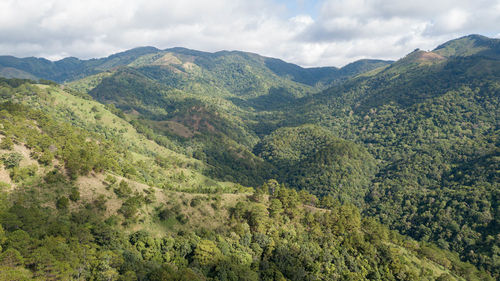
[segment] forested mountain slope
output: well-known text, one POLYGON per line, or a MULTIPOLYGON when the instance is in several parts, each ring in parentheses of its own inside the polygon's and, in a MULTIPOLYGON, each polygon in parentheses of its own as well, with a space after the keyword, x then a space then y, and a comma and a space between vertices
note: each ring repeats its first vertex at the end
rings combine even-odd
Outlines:
POLYGON ((340 68, 306 68, 254 54, 234 51, 208 53, 181 48, 162 50, 150 47, 134 49, 105 58, 90 60, 67 59, 57 62, 35 59, 0 58, 0 75, 71 81, 61 85, 41 79, 39 84, 28 80, 10 79, 0 80, 3 163, 0 180, 5 183, 0 219, 7 238, 0 237, 3 264, 9 274, 47 279, 67 278, 139 280, 188 279, 213 280, 365 280, 492 280, 500 277, 500 188, 499 181, 500 67, 500 40, 472 34, 443 44, 432 51, 415 50, 396 62, 362 60, 340 68), (82 258, 82 250, 72 244, 86 226, 89 233, 83 241, 92 259, 82 258), (28 235, 34 246, 28 250, 14 243, 15 235, 28 235), (36 226, 29 216, 61 228, 60 233, 36 226), (64 239, 65 251, 52 248, 49 239, 64 239), (44 254, 53 262, 48 265, 39 265, 44 254), (60 257, 71 254, 76 258, 68 263, 60 257))
POLYGON ((278 173, 275 177, 290 186, 299 189, 305 189, 317 195, 333 195, 342 203, 357 203, 362 202, 370 182, 377 170, 377 165, 373 157, 361 146, 349 141, 338 138, 323 128, 311 124, 292 128, 286 127, 278 129, 268 136, 264 137, 261 143, 256 146, 254 152, 261 157, 275 166, 278 173))
POLYGON ((0 204, 0 280, 286 280, 362 280, 366 278, 380 280, 433 280, 437 278, 449 280, 493 280, 488 274, 460 261, 457 256, 426 243, 419 243, 389 230, 372 219, 361 217, 358 209, 350 204, 341 205, 325 197, 320 200, 305 191, 297 192, 271 180, 255 190, 228 183, 220 183, 198 175, 205 165, 195 160, 186 158, 146 140, 120 117, 120 111, 64 91, 54 85, 37 85, 21 80, 1 80, 0 142, 2 158, 0 204))
POLYGON ((365 75, 334 87, 312 97, 299 100, 293 114, 283 119, 292 124, 303 123, 320 124, 338 136, 362 144, 379 162, 379 171, 368 189, 372 191, 365 197, 365 213, 377 217, 382 221, 417 239, 436 241, 444 248, 456 250, 466 259, 482 265, 498 273, 499 265, 498 254, 499 214, 498 203, 499 199, 498 156, 500 113, 500 62, 493 54, 499 53, 498 40, 475 36, 469 36, 452 41, 431 52, 416 51, 379 72, 365 75))
MULTIPOLYGON (((391 61, 375 60, 361 60, 350 64, 342 68, 330 67, 304 68, 278 59, 260 56, 256 54, 237 51, 222 51, 214 53, 204 52, 182 48, 173 48, 162 50, 152 47, 140 47, 115 54, 105 58, 82 60, 72 57, 67 58, 57 61, 51 61, 41 58, 18 58, 11 56, 0 56, 0 67, 5 73, 17 78, 16 73, 59 82, 68 82, 105 71, 112 71, 118 67, 129 66, 135 67, 154 66, 171 66, 180 70, 178 66, 188 62, 187 67, 195 66, 208 71, 216 69, 220 70, 238 67, 238 62, 248 66, 252 65, 275 75, 307 85, 314 86, 319 83, 325 85, 334 81, 347 78, 391 63, 391 61)), ((238 74, 234 71, 226 74, 233 76, 238 74)), ((234 68, 237 72, 246 70, 234 68)), ((236 87, 241 90, 241 84, 236 87)), ((258 77, 263 80, 267 77, 258 77)))

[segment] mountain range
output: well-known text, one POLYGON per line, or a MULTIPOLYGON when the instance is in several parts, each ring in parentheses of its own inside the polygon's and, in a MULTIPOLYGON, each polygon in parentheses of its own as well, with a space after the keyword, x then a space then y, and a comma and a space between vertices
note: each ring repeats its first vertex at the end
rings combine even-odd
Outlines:
POLYGON ((3 164, 0 179, 0 280, 77 280, 395 280, 494 280, 500 278, 500 167, 499 133, 500 115, 500 40, 473 34, 444 43, 431 51, 415 50, 397 61, 360 60, 341 67, 304 68, 278 59, 240 51, 203 52, 189 49, 141 47, 98 59, 66 58, 58 61, 0 55, 0 99, 0 154, 3 164))

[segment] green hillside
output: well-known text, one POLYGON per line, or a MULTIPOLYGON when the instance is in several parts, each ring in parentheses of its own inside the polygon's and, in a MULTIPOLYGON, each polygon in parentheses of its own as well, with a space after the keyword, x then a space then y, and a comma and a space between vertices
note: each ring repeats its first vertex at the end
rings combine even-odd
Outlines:
MULTIPOLYGON (((440 47, 434 52, 416 51, 379 72, 354 79, 309 98, 298 100, 293 114, 282 119, 285 124, 310 123, 319 124, 328 129, 335 135, 362 145, 379 161, 379 172, 366 188, 372 191, 363 199, 368 206, 364 210, 365 214, 377 217, 384 223, 419 240, 434 241, 444 248, 459 252, 464 260, 469 260, 498 274, 498 238, 499 221, 498 204, 498 158, 493 157, 498 149, 500 94, 500 62, 495 59, 483 56, 482 52, 495 53, 498 49, 486 49, 468 56, 438 57, 434 53, 444 48, 440 47)), ((465 46, 477 37, 473 36, 456 40, 444 45, 465 46)), ((491 39, 487 46, 497 46, 499 39, 491 39)))
POLYGON ((203 178, 197 171, 204 166, 148 141, 124 120, 102 105, 63 91, 56 86, 36 85, 19 80, 2 80, 1 128, 2 180, 0 215, 0 251, 1 280, 70 280, 75 279, 106 280, 251 280, 268 279, 311 280, 325 278, 330 280, 375 278, 380 279, 433 279, 437 278, 482 280, 488 276, 431 245, 421 244, 392 232, 371 219, 361 218, 357 208, 349 204, 342 206, 331 201, 319 200, 306 192, 297 192, 270 181, 253 192, 244 188, 203 178), (154 157, 152 166, 147 167, 150 157, 154 157), (177 192, 181 187, 192 193, 177 192), (158 181, 170 174, 167 182, 158 181), (176 188, 179 179, 182 184, 176 188))
POLYGON ((500 59, 500 41, 483 36, 479 35, 470 35, 464 37, 449 41, 437 47, 434 52, 440 55, 447 57, 465 57, 474 55, 477 56, 482 56, 494 59, 500 59))
POLYGON ((343 203, 361 203, 370 182, 376 171, 376 163, 372 156, 362 147, 354 143, 336 137, 328 131, 320 127, 309 125, 291 128, 284 127, 263 138, 262 142, 257 145, 255 150, 256 154, 273 164, 279 173, 276 177, 290 186, 299 189, 305 189, 319 196, 326 195, 332 195, 343 203))
POLYGON ((0 57, 0 75, 23 79, 0 79, 0 280, 497 280, 500 276, 500 181, 499 177, 500 71, 500 40, 472 34, 445 43, 430 51, 415 50, 397 61, 361 60, 342 67, 305 68, 276 59, 239 51, 204 52, 181 48, 161 50, 151 47, 141 47, 99 59, 84 60, 69 58, 54 62, 39 58, 0 57))

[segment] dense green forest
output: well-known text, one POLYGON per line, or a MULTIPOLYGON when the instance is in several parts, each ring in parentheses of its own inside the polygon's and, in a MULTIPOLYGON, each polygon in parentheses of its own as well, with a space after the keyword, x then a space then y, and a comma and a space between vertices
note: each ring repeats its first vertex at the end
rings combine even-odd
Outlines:
POLYGON ((416 50, 396 62, 372 60, 357 61, 342 68, 304 68, 278 60, 244 52, 207 53, 180 48, 161 50, 150 47, 138 48, 105 58, 86 61, 70 58, 55 62, 31 58, 0 57, 0 67, 16 71, 0 74, 28 79, 0 79, 0 280, 381 280, 494 280, 500 278, 500 151, 499 147, 500 101, 500 40, 471 35, 444 43, 431 52, 416 50))
POLYGON ((335 196, 341 203, 355 203, 360 204, 367 192, 366 188, 376 173, 376 163, 373 157, 362 147, 352 142, 337 138, 329 131, 313 125, 306 125, 292 128, 286 127, 280 128, 264 138, 255 148, 256 154, 274 165, 279 173, 275 177, 293 187, 299 189, 306 189, 319 196, 328 195, 335 196))

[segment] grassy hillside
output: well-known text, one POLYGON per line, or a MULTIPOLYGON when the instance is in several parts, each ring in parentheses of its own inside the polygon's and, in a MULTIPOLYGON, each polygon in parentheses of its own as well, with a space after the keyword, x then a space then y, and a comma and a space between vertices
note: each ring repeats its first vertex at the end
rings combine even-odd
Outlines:
MULTIPOLYGON (((140 133, 128 122, 115 114, 123 115, 118 109, 62 91, 58 86, 24 84, 16 88, 4 87, 10 94, 8 100, 17 101, 31 108, 38 109, 57 121, 67 123, 91 133, 101 139, 113 143, 128 154, 126 160, 130 169, 128 176, 148 184, 161 187, 166 186, 173 190, 203 190, 202 183, 211 181, 210 179, 202 175, 207 168, 203 163, 192 158, 188 158, 183 154, 168 149, 169 144, 168 139, 160 145, 140 133)), ((221 183, 214 183, 212 188, 231 186, 221 183)))

